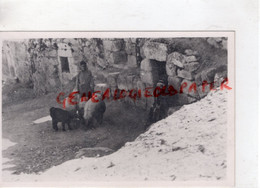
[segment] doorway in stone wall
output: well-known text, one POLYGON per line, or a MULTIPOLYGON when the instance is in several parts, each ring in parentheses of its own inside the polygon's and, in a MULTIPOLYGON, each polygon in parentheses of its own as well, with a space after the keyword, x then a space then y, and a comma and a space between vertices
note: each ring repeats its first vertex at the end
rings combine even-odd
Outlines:
POLYGON ((61 67, 61 71, 64 72, 70 73, 70 71, 68 57, 64 57, 60 56, 61 67))

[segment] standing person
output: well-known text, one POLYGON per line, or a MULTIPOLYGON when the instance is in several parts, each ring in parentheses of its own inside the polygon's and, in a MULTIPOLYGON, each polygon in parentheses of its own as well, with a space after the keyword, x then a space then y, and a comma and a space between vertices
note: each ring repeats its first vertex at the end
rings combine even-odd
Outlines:
POLYGON ((84 95, 87 99, 89 95, 90 99, 94 90, 94 82, 93 77, 91 73, 88 69, 85 61, 81 61, 80 64, 80 71, 78 75, 76 77, 76 89, 79 93, 78 98, 78 104, 76 104, 76 109, 77 113, 81 116, 83 116, 84 110, 84 104, 83 107, 82 109, 82 105, 79 105, 80 103, 85 104, 81 102, 81 97, 84 95))
POLYGON ((87 96, 89 91, 92 93, 94 90, 94 82, 93 77, 91 73, 88 69, 85 61, 81 61, 80 64, 80 71, 78 75, 76 77, 76 87, 79 92, 80 95, 83 95, 84 92, 87 96))

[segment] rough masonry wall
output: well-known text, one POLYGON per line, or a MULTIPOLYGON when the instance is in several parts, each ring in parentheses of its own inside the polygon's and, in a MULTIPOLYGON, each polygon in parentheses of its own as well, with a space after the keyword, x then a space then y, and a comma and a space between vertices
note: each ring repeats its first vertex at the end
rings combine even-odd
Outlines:
MULTIPOLYGON (((205 96, 209 91, 209 86, 205 93, 201 92, 201 85, 203 80, 207 80, 210 83, 216 81, 220 80, 227 76, 227 38, 188 38, 154 39, 149 38, 135 39, 131 38, 121 39, 100 39, 94 38, 90 39, 80 38, 76 39, 34 39, 19 41, 5 41, 3 44, 3 78, 6 79, 17 77, 22 82, 33 88, 36 95, 45 94, 49 92, 56 91, 71 92, 75 86, 75 76, 77 75, 79 62, 83 60, 87 62, 87 66, 94 76, 95 84, 95 90, 103 90, 110 88, 113 92, 115 89, 129 91, 132 89, 143 89, 149 87, 155 87, 157 82, 161 80, 179 90, 181 85, 185 82, 189 85, 184 89, 182 94, 178 94, 169 98, 170 105, 181 105, 194 102, 205 96), (67 59, 69 67, 69 72, 63 72, 61 65, 61 57, 67 59), (194 82, 197 84, 197 92, 188 92, 187 88, 194 82)), ((147 98, 143 97, 135 101, 129 97, 125 97, 124 102, 146 109, 150 108, 154 101, 153 97, 147 98)))

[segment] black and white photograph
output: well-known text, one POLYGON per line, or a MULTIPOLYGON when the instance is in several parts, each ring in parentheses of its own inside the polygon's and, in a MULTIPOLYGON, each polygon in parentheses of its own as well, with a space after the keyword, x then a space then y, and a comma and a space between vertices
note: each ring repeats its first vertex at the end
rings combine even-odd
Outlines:
POLYGON ((172 185, 234 185, 235 142, 234 103, 234 73, 235 69, 234 54, 234 32, 187 32, 154 34, 150 33, 97 33, 93 35, 87 32, 77 33, 26 33, 11 35, 5 34, 1 41, 2 81, 2 182, 58 183, 65 182, 76 183, 137 182, 147 184, 154 182, 168 183, 172 185))

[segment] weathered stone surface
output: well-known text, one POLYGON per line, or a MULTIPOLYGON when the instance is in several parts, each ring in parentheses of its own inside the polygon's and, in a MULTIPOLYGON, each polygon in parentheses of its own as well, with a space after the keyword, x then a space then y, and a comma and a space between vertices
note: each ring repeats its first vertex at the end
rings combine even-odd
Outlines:
POLYGON ((199 73, 195 75, 195 82, 197 85, 201 85, 202 84, 201 73, 199 73))
POLYGON ((167 45, 162 43, 154 42, 146 42, 143 47, 143 51, 146 58, 151 59, 153 59, 159 61, 166 61, 167 55, 167 45))
POLYGON ((57 50, 50 50, 52 51, 48 51, 48 54, 47 52, 46 56, 53 57, 58 57, 58 53, 57 50))
POLYGON ((109 63, 116 64, 118 64, 127 62, 127 56, 126 52, 122 51, 118 51, 120 52, 112 52, 110 55, 109 59, 109 63))
POLYGON ((107 78, 107 80, 109 87, 117 87, 117 79, 113 76, 109 75, 107 78))
POLYGON ((200 99, 198 91, 198 87, 199 86, 195 85, 195 82, 194 82, 184 79, 181 84, 182 85, 185 81, 187 84, 187 86, 183 88, 183 93, 185 93, 187 95, 196 99, 200 99), (191 86, 192 86, 191 91, 189 90, 191 86), (192 85, 193 83, 194 85, 192 85))
POLYGON ((41 74, 41 72, 37 71, 32 75, 33 82, 34 84, 34 88, 33 88, 36 95, 43 95, 47 92, 47 88, 44 86, 46 86, 45 81, 46 83, 46 79, 45 75, 41 74))
POLYGON ((215 69, 217 68, 213 68, 206 70, 202 72, 201 73, 201 77, 202 81, 208 81, 206 82, 210 83, 214 81, 215 74, 217 70, 215 69))
POLYGON ((153 71, 157 71, 157 68, 158 66, 156 61, 148 59, 144 59, 143 61, 142 59, 141 65, 140 67, 142 71, 150 72, 153 71))
POLYGON ((185 63, 185 56, 178 52, 174 52, 172 53, 167 56, 167 59, 166 66, 170 67, 171 65, 175 65, 181 68, 183 68, 185 63))
POLYGON ((176 76, 177 74, 177 67, 173 64, 166 64, 166 72, 168 76, 176 76))
POLYGON ((127 83, 126 76, 122 74, 120 74, 117 80, 117 86, 120 90, 124 90, 122 89, 127 90, 127 83))
POLYGON ((214 80, 214 84, 215 88, 219 87, 221 85, 222 81, 224 81, 225 78, 227 78, 227 71, 222 71, 224 72, 219 72, 215 74, 214 80))
POLYGON ((136 53, 136 45, 134 43, 130 42, 126 42, 125 45, 125 50, 128 55, 134 55, 135 57, 136 53))
POLYGON ((193 80, 194 78, 194 76, 192 75, 193 74, 185 70, 182 70, 178 69, 177 72, 178 77, 179 77, 189 80, 193 80))
POLYGON ((222 49, 223 49, 227 50, 227 46, 228 44, 227 40, 223 39, 222 42, 222 49))
POLYGON ((200 63, 198 62, 192 62, 184 64, 184 70, 186 70, 190 72, 194 72, 195 71, 200 67, 200 63))
POLYGON ((197 56, 198 54, 198 52, 190 49, 186 49, 185 52, 186 55, 189 56, 193 56, 191 55, 197 56))
POLYGON ((190 87, 192 83, 195 83, 189 80, 185 79, 184 79, 181 84, 182 85, 185 83, 187 83, 187 86, 185 87, 183 87, 183 93, 188 94, 189 94, 189 87, 190 87))
POLYGON ((105 59, 103 59, 99 57, 97 57, 97 62, 98 66, 99 66, 104 69, 108 66, 108 64, 105 59))
POLYGON ((176 77, 169 76, 168 79, 168 85, 172 85, 175 89, 179 91, 181 84, 181 83, 183 79, 179 77, 175 76, 176 77))
POLYGON ((211 37, 207 39, 207 42, 211 45, 212 45, 217 48, 223 48, 223 41, 225 41, 225 39, 223 39, 220 37, 211 37))
POLYGON ((135 88, 134 84, 133 86, 133 80, 134 82, 135 75, 128 75, 126 76, 127 86, 127 90, 129 90, 130 92, 130 90, 135 88))
POLYGON ((103 41, 103 45, 105 49, 110 51, 115 52, 122 50, 124 47, 124 40, 120 39, 116 39, 118 40, 112 40, 114 41, 109 40, 105 40, 103 41))
POLYGON ((128 67, 137 67, 137 63, 136 56, 132 55, 128 55, 128 63, 126 63, 130 66, 128 67))
POLYGON ((197 60, 198 59, 194 56, 183 56, 185 57, 185 61, 188 63, 192 62, 196 62, 197 60))
POLYGON ((146 85, 151 86, 155 86, 155 84, 159 81, 159 77, 158 74, 154 74, 151 72, 147 72, 141 71, 141 77, 142 83, 143 81, 146 85))

